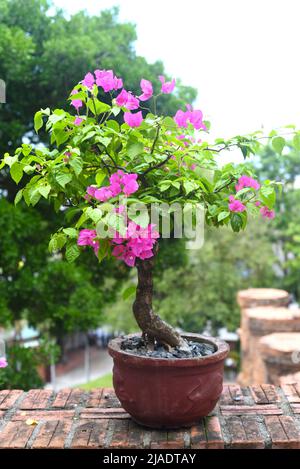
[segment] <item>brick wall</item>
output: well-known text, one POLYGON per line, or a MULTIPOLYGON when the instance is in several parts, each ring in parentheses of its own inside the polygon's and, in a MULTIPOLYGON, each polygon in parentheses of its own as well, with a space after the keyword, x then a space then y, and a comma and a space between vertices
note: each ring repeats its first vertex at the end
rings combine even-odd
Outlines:
POLYGON ((18 390, 0 391, 0 448, 83 448, 87 449, 98 448, 132 448, 171 449, 188 448, 192 449, 205 448, 287 448, 300 449, 300 384, 284 384, 281 388, 270 385, 260 385, 243 388, 235 385, 225 385, 220 402, 211 415, 192 428, 167 431, 148 430, 134 423, 122 408, 112 389, 96 389, 88 392, 78 389, 65 389, 55 393, 50 390, 32 390, 26 393, 18 390))

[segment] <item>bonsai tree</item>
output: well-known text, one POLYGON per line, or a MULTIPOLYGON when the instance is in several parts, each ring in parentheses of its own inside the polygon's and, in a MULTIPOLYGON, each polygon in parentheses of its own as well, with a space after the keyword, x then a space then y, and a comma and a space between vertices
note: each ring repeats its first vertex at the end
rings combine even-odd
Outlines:
MULTIPOLYGON (((264 218, 274 219, 275 189, 278 183, 268 180, 259 183, 247 165, 229 163, 222 166, 218 163, 219 153, 237 146, 245 158, 258 151, 263 135, 259 132, 226 140, 218 139, 209 144, 209 122, 204 120, 202 112, 187 105, 185 109, 179 109, 173 117, 156 114, 157 101, 161 95, 175 92, 175 80, 167 81, 161 75, 155 85, 143 78, 140 83, 141 91, 139 96, 134 96, 111 70, 96 70, 88 74, 70 92, 68 110, 59 109, 42 109, 35 114, 34 125, 36 133, 44 126, 50 135, 51 148, 22 144, 13 155, 5 154, 0 167, 9 166, 12 179, 18 184, 23 180, 23 185, 16 195, 15 204, 23 198, 28 206, 35 206, 42 197, 52 203, 56 212, 64 211, 65 225, 52 235, 49 245, 51 253, 63 249, 67 260, 73 262, 84 249, 93 249, 99 262, 106 258, 137 268, 138 281, 133 309, 133 313, 147 343, 158 342, 168 347, 187 348, 187 343, 175 329, 160 318, 152 308, 153 281, 152 272, 162 230, 161 223, 153 224, 149 218, 151 205, 172 204, 192 211, 201 205, 204 211, 206 225, 218 227, 229 224, 234 232, 245 229, 248 217, 260 213, 264 218)), ((273 131, 269 137, 278 151, 282 151, 286 140, 273 131)))

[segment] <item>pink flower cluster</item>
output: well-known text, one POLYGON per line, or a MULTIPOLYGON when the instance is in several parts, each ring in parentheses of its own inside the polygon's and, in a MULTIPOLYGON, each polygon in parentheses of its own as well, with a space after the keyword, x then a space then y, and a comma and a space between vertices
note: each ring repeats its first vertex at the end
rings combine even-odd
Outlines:
POLYGON ((171 79, 173 80, 170 82, 166 82, 164 76, 160 75, 159 78, 162 84, 161 88, 161 92, 165 94, 168 94, 172 93, 175 87, 175 79, 171 79))
POLYGON ((229 210, 233 212, 242 212, 246 210, 246 207, 240 200, 236 199, 235 198, 233 195, 230 195, 229 198, 229 210))
POLYGON ((246 175, 242 175, 239 179, 237 184, 236 184, 235 188, 237 192, 246 187, 252 188, 256 190, 260 189, 260 184, 254 179, 246 175))
POLYGON ((96 257, 98 254, 99 247, 99 243, 100 242, 95 239, 97 236, 96 230, 88 229, 84 229, 79 232, 79 236, 77 242, 78 246, 89 246, 93 247, 96 257))
POLYGON ((7 361, 5 357, 0 357, 0 368, 4 368, 8 366, 8 365, 7 361))
POLYGON ((138 175, 134 173, 124 173, 121 169, 116 172, 109 177, 110 185, 105 187, 97 188, 93 186, 89 186, 87 189, 87 195, 103 202, 104 202, 113 197, 117 196, 123 192, 124 195, 128 196, 132 194, 138 190, 139 186, 137 180, 138 175))
POLYGON ((174 120, 179 127, 187 128, 189 123, 191 123, 196 130, 197 130, 201 129, 206 130, 206 126, 203 122, 203 115, 202 111, 198 110, 192 110, 190 106, 187 106, 187 111, 178 110, 174 116, 174 120))
MULTIPOLYGON (((81 100, 79 99, 75 99, 71 101, 71 105, 73 105, 77 111, 78 113, 79 108, 82 107, 83 104, 81 100)), ((71 95, 74 95, 78 93, 78 91, 74 89, 73 91, 72 89, 71 95)))
POLYGON ((127 228, 126 235, 123 237, 117 233, 115 237, 112 240, 112 247, 113 245, 112 255, 119 259, 124 261, 130 267, 134 266, 136 258, 143 259, 147 259, 153 257, 153 247, 159 237, 159 233, 154 230, 155 225, 149 224, 146 228, 142 228, 133 221, 129 221, 127 228))
POLYGON ((260 211, 261 215, 265 218, 274 219, 275 215, 275 211, 273 210, 267 209, 269 208, 265 206, 260 209, 260 211))
MULTIPOLYGON (((236 184, 235 188, 237 192, 247 187, 252 188, 256 190, 260 189, 260 185, 258 181, 246 175, 242 175, 239 179, 237 184, 236 184)), ((240 200, 236 199, 234 195, 229 195, 229 202, 228 206, 230 211, 235 212, 242 212, 246 210, 246 207, 240 200)), ((264 205, 260 210, 261 215, 265 218, 273 219, 275 216, 275 212, 264 205)), ((254 201, 255 206, 259 207, 262 203, 258 200, 254 201)))
MULTIPOLYGON (((121 236, 118 232, 115 233, 115 237, 111 240, 112 251, 112 255, 118 259, 123 260, 128 266, 133 267, 135 264, 136 258, 143 259, 147 259, 153 257, 153 247, 159 237, 159 233, 154 229, 155 225, 149 224, 146 228, 142 228, 133 221, 129 221, 125 236, 121 236)), ((77 243, 80 246, 89 246, 93 247, 96 256, 98 255, 99 245, 99 241, 95 239, 97 235, 96 231, 91 229, 84 229, 80 231, 77 243)))

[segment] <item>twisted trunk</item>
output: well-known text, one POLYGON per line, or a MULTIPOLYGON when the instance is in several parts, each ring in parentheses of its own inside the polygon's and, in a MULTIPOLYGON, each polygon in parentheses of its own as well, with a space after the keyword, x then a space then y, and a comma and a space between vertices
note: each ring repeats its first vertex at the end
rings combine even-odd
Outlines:
POLYGON ((146 260, 137 259, 136 265, 138 274, 138 282, 136 296, 133 306, 133 312, 138 325, 142 331, 145 338, 150 342, 154 342, 155 340, 164 345, 174 347, 178 346, 187 350, 188 346, 186 342, 175 329, 168 324, 153 312, 152 306, 153 286, 153 277, 152 277, 154 262, 154 257, 151 258, 146 260))

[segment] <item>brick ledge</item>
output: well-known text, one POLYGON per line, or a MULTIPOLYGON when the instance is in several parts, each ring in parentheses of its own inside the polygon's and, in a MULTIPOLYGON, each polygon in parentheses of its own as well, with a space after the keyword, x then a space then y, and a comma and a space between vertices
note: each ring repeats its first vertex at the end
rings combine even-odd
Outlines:
POLYGON ((35 448, 52 449, 74 448, 91 449, 104 448, 135 449, 139 448, 178 449, 182 448, 199 449, 244 448, 248 449, 271 448, 285 448, 300 449, 300 384, 284 384, 281 388, 270 385, 265 385, 242 388, 236 384, 225 385, 220 401, 211 415, 192 428, 168 431, 152 431, 135 424, 121 406, 112 389, 107 388, 88 391, 77 389, 64 389, 56 393, 49 390, 32 390, 25 392, 18 390, 8 390, 0 391, 0 448, 31 449, 35 448))

